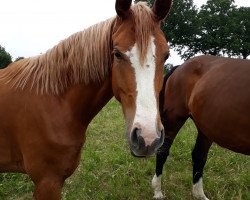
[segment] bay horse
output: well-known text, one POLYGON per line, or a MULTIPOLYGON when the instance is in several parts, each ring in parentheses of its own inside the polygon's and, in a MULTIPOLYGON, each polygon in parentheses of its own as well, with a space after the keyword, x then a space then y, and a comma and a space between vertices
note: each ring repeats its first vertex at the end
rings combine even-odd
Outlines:
POLYGON ((160 28, 160 23, 167 15, 171 6, 172 0, 156 0, 152 8, 143 3, 132 5, 132 0, 116 0, 115 8, 117 16, 92 26, 85 30, 74 34, 43 54, 38 56, 20 60, 0 71, 0 172, 18 172, 28 174, 35 185, 34 198, 39 200, 46 199, 60 199, 62 189, 65 179, 73 173, 78 165, 83 144, 85 140, 85 132, 91 120, 114 95, 121 104, 126 123, 126 133, 131 151, 137 156, 149 156, 155 153, 164 141, 164 131, 160 118, 158 106, 159 95, 163 80, 163 65, 169 53, 168 45, 163 33, 160 28))
POLYGON ((165 138, 162 147, 157 151, 156 160, 156 172, 152 180, 152 184, 154 191, 154 198, 164 198, 161 189, 161 177, 164 164, 169 154, 170 148, 178 132, 188 118, 193 120, 198 130, 198 134, 195 146, 192 152, 193 174, 193 196, 199 199, 208 200, 204 193, 202 176, 209 149, 214 142, 223 147, 239 153, 250 155, 250 61, 248 60, 227 58, 205 55, 193 58, 178 67, 173 68, 171 72, 165 76, 163 89, 160 94, 160 113, 165 131, 165 138))

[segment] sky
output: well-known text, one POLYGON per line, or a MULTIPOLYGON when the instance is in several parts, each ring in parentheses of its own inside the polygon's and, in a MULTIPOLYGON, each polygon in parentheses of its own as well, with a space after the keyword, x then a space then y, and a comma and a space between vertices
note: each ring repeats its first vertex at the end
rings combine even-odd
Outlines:
MULTIPOLYGON (((94 24, 107 19, 116 15, 115 8, 115 0, 69 0, 1 0, 0 17, 1 21, 0 26, 0 45, 4 47, 12 56, 14 61, 18 56, 27 57, 34 56, 45 52, 62 40, 74 33, 82 30, 94 24)), ((183 62, 177 54, 171 49, 171 55, 167 62, 175 65, 180 64, 183 62)), ((235 5, 240 6, 250 6, 250 0, 235 0, 235 5)), ((206 2, 206 0, 194 0, 195 5, 199 6, 206 2)))

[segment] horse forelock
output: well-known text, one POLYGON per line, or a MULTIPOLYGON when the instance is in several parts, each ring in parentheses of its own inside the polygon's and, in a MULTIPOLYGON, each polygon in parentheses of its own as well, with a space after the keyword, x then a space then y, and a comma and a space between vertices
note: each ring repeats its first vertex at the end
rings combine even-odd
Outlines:
POLYGON ((143 64, 146 56, 147 55, 148 47, 150 43, 150 36, 153 35, 154 27, 156 23, 156 21, 154 15, 152 11, 147 5, 145 2, 140 2, 131 7, 134 22, 135 34, 135 38, 138 50, 138 52, 140 56, 140 60, 141 64, 143 64))
POLYGON ((61 42, 57 45, 45 53, 38 56, 25 59, 13 63, 0 74, 0 79, 5 81, 13 87, 23 89, 29 87, 36 90, 40 94, 46 93, 59 94, 64 91, 71 84, 95 82, 100 82, 110 73, 111 65, 111 54, 112 48, 111 43, 112 26, 115 18, 110 19, 92 26, 85 30, 74 34, 61 42))

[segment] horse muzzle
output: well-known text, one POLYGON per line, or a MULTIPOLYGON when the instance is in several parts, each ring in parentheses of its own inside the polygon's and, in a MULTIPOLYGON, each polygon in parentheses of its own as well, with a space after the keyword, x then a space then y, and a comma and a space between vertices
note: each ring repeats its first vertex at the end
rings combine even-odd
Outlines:
POLYGON ((159 131, 158 132, 158 133, 156 137, 154 137, 154 135, 144 135, 141 128, 134 127, 131 133, 130 138, 130 146, 132 155, 136 157, 146 157, 154 155, 159 148, 160 148, 163 143, 165 134, 163 129, 159 131), (160 134, 160 137, 157 137, 159 136, 160 134))

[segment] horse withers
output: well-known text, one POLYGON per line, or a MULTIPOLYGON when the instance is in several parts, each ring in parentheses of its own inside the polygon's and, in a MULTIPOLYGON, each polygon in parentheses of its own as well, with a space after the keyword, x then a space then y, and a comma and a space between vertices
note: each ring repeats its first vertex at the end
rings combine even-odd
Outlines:
POLYGON ((162 86, 163 78, 163 65, 169 52, 167 42, 160 28, 160 23, 166 16, 171 6, 171 0, 156 0, 152 9, 141 3, 131 6, 132 0, 117 0, 115 5, 117 16, 95 25, 64 40, 44 54, 15 62, 0 72, 0 172, 18 172, 27 173, 35 184, 34 199, 60 199, 62 187, 66 178, 72 174, 78 165, 87 127, 91 120, 114 95, 121 103, 126 122, 126 132, 131 151, 138 156, 151 156, 163 144, 164 134, 158 109, 158 95, 162 86))
POLYGON ((154 198, 164 198, 161 189, 161 177, 164 164, 169 154, 169 150, 178 132, 185 122, 189 117, 193 120, 198 130, 198 134, 195 146, 192 153, 193 169, 193 193, 194 197, 204 200, 209 199, 204 195, 202 176, 209 149, 214 142, 223 147, 239 153, 250 155, 250 61, 248 60, 227 58, 211 56, 201 56, 190 59, 180 66, 174 69, 165 77, 163 90, 160 95, 160 111, 163 125, 166 133, 164 143, 157 153, 156 166, 156 173, 152 181, 152 185, 154 189, 154 198))

